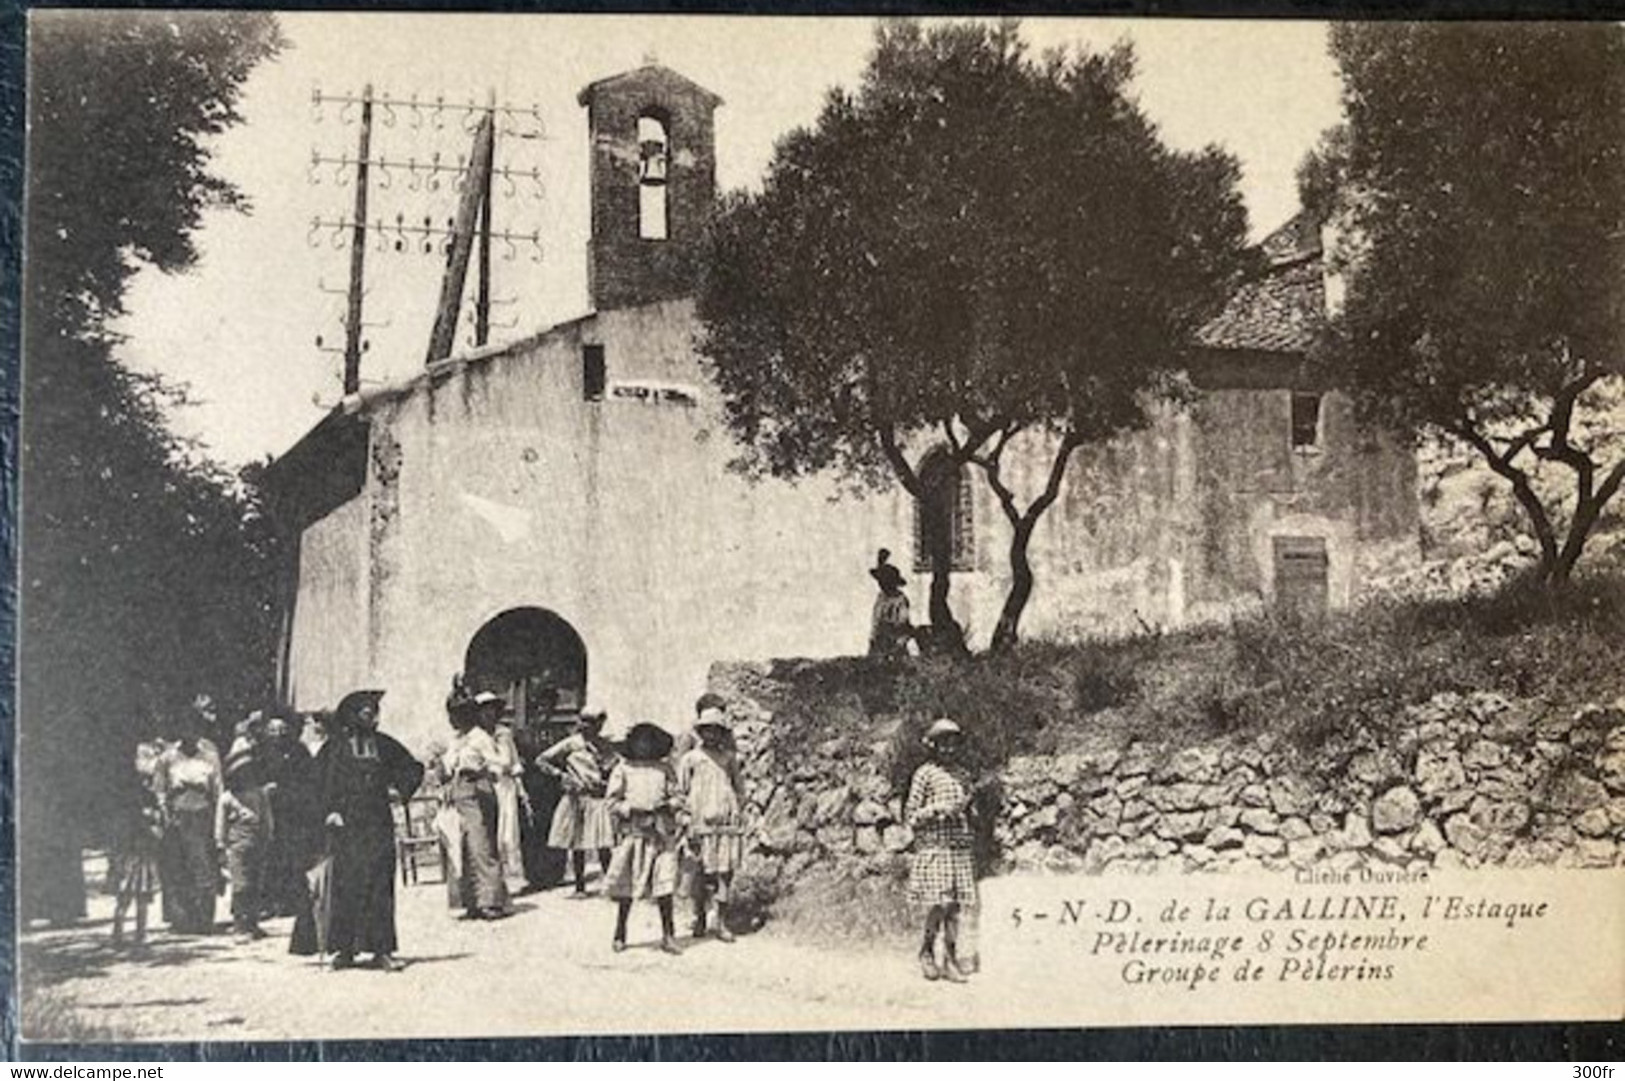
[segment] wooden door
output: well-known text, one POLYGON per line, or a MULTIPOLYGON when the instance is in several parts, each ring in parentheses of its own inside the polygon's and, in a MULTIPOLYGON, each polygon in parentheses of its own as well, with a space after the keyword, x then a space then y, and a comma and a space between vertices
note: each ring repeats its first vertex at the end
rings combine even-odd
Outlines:
POLYGON ((1316 537, 1277 537, 1273 539, 1275 600, 1278 610, 1309 616, 1325 614, 1329 605, 1328 560, 1325 539, 1316 537))

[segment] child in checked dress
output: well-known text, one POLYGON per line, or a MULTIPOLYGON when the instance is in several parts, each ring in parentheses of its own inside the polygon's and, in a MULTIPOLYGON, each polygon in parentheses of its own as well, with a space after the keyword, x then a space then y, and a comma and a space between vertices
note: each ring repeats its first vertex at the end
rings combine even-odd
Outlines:
POLYGON ((676 955, 673 904, 678 869, 678 836, 684 812, 682 793, 669 758, 674 737, 656 725, 644 722, 633 725, 625 739, 625 758, 611 770, 605 796, 620 833, 606 875, 605 893, 618 904, 613 948, 618 952, 626 948, 627 924, 633 900, 653 898, 658 905, 662 927, 661 950, 676 955))
POLYGON ((925 913, 924 935, 919 960, 923 976, 929 980, 943 979, 957 983, 967 980, 957 954, 961 911, 974 908, 977 900, 970 821, 972 791, 957 769, 963 750, 963 732, 953 720, 939 719, 930 726, 924 741, 930 758, 913 773, 903 816, 914 834, 914 852, 911 863, 908 892, 911 904, 925 913), (937 960, 936 940, 940 929, 944 950, 940 965, 937 960))
POLYGON ((697 938, 707 933, 710 901, 716 899, 715 935, 722 943, 735 940, 726 923, 734 874, 744 859, 743 782, 732 738, 732 727, 721 699, 708 693, 697 704, 698 716, 693 730, 701 743, 680 757, 677 778, 686 797, 690 821, 690 844, 698 860, 700 875, 694 891, 694 932, 697 938))

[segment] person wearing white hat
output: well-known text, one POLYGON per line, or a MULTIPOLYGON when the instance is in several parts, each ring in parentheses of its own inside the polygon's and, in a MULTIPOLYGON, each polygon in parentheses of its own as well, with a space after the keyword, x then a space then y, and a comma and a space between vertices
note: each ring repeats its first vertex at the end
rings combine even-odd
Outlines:
POLYGON ((472 696, 457 681, 447 701, 448 720, 455 733, 433 766, 457 815, 457 858, 454 863, 461 873, 447 881, 451 906, 464 909, 467 920, 496 920, 509 914, 509 898, 498 855, 498 809, 495 784, 502 756, 493 737, 482 724, 490 714, 493 696, 483 701, 479 695, 472 696))
POLYGON ((965 734, 955 721, 943 717, 931 723, 923 741, 929 758, 913 773, 903 815, 915 838, 907 893, 912 905, 926 915, 919 964, 926 980, 944 979, 957 983, 967 980, 957 954, 960 912, 976 905, 977 899, 970 822, 972 789, 959 770, 965 734), (944 951, 940 965, 937 959, 936 942, 940 929, 944 951))
POLYGON ((719 941, 732 942, 734 937, 727 923, 734 874, 744 860, 743 781, 725 701, 710 692, 699 699, 694 730, 700 744, 683 754, 677 765, 679 783, 685 797, 690 818, 689 841, 699 864, 699 878, 694 891, 694 933, 697 938, 707 933, 710 900, 714 898, 718 907, 714 931, 719 941))

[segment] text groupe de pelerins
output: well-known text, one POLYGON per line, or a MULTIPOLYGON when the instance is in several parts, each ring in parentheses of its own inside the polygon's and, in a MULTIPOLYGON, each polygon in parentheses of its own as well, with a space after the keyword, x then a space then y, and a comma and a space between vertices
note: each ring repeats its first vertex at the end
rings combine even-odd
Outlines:
MULTIPOLYGON (((1398 894, 1323 894, 1292 898, 1253 897, 1236 905, 1210 898, 1198 906, 1172 901, 1159 913, 1161 922, 1229 922, 1236 914, 1257 928, 1254 955, 1245 957, 1249 936, 1235 933, 1195 934, 1175 929, 1149 933, 1140 929, 1096 930, 1087 950, 1092 956, 1130 955, 1119 973, 1124 983, 1184 986, 1190 990, 1222 979, 1220 962, 1241 957, 1241 966, 1233 971, 1233 982, 1261 981, 1269 974, 1272 960, 1275 980, 1312 982, 1392 980, 1394 965, 1370 960, 1369 953, 1426 952, 1429 934, 1398 929, 1409 917, 1398 894), (1323 930, 1273 926, 1284 923, 1326 924, 1345 921, 1386 922, 1382 931, 1323 930), (1139 956, 1196 955, 1195 962, 1168 965, 1149 963, 1139 956), (1358 951, 1363 955, 1356 961, 1333 961, 1334 954, 1358 951)), ((1499 921, 1509 930, 1526 920, 1544 919, 1550 903, 1543 901, 1499 901, 1479 896, 1423 895, 1419 915, 1423 921, 1499 921)), ((1134 915, 1131 902, 1115 898, 1094 918, 1107 924, 1124 923, 1134 915)), ((1295 881, 1312 884, 1349 884, 1354 878, 1342 872, 1299 872, 1295 881)), ((1056 924, 1084 924, 1088 901, 1062 902, 1056 924)), ((1029 913, 1028 923, 1043 922, 1045 914, 1029 913)), ((1404 876, 1403 881, 1426 881, 1426 875, 1404 876)), ((1013 913, 1018 927, 1022 921, 1020 908, 1013 913)))

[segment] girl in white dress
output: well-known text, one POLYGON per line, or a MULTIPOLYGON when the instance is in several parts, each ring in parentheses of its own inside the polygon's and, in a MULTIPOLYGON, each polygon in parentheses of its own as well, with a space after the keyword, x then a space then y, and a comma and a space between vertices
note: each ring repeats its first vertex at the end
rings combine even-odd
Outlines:
POLYGON ((731 724, 719 700, 709 695, 701 699, 694 731, 701 743, 683 755, 678 763, 678 776, 690 818, 689 844, 698 860, 700 875, 694 894, 695 936, 703 936, 708 930, 710 900, 716 900, 715 936, 722 942, 732 942, 734 937, 726 922, 734 874, 744 860, 743 780, 732 738, 731 724))

